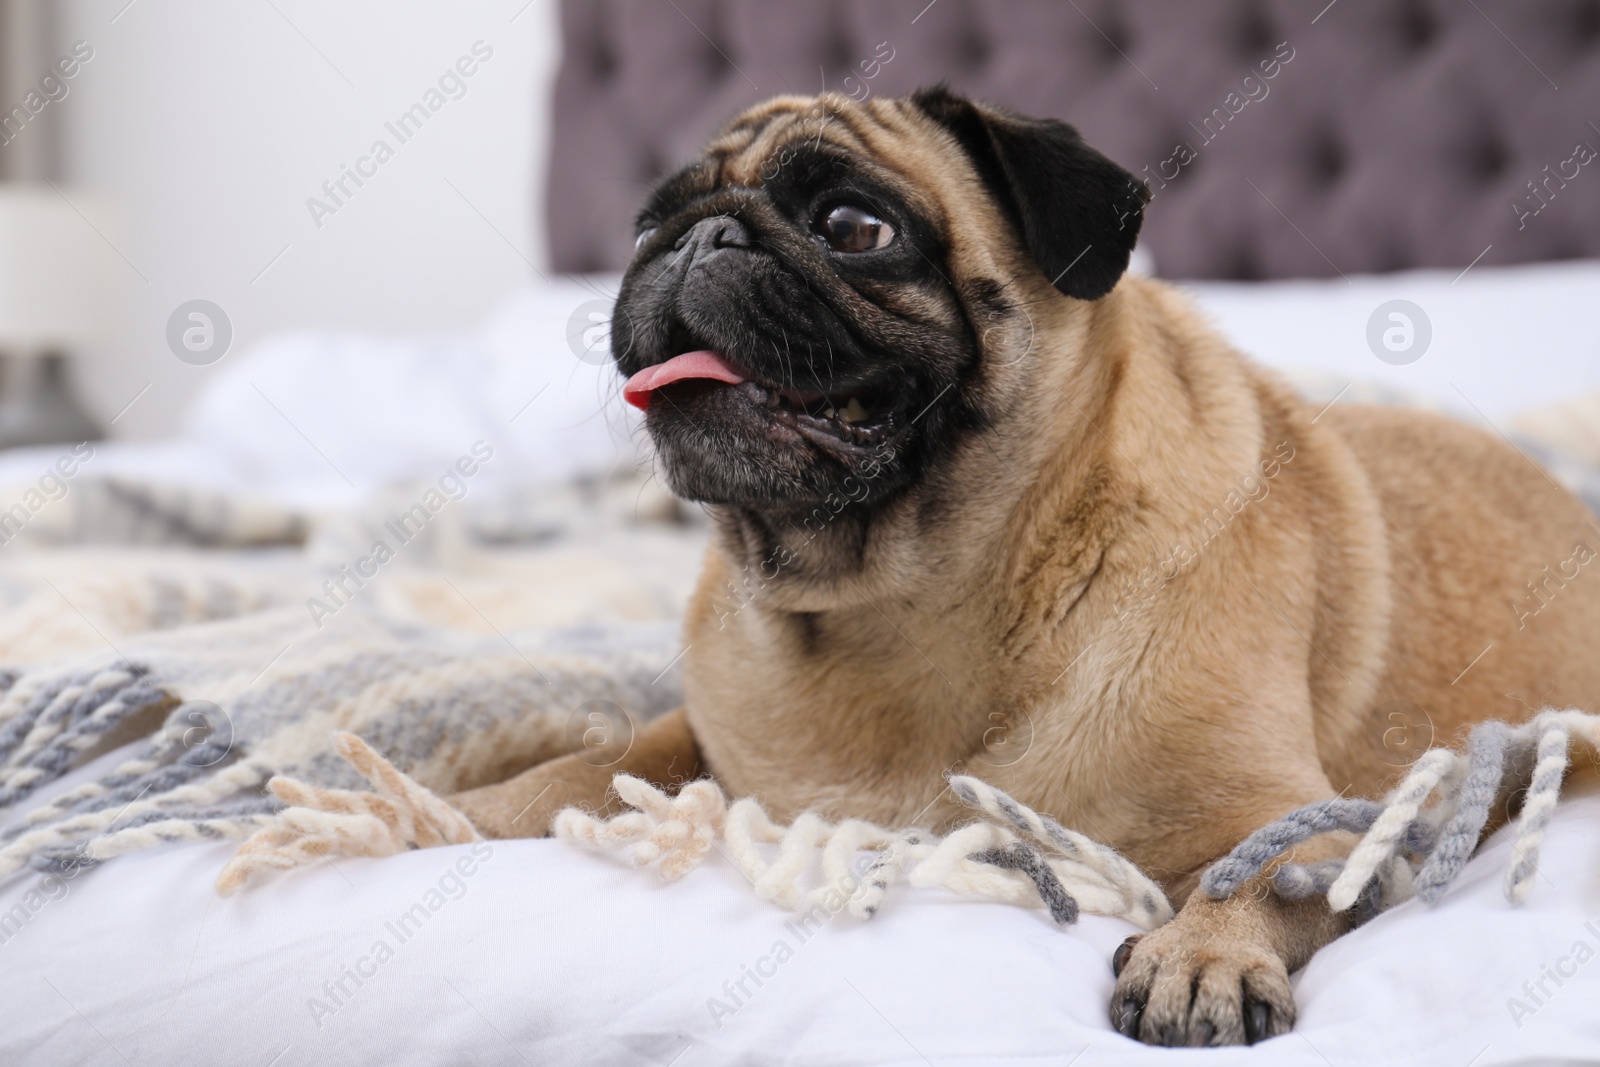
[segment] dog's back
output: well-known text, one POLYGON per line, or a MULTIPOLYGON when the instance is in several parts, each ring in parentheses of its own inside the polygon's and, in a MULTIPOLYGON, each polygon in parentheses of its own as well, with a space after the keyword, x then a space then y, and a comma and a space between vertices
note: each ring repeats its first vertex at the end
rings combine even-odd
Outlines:
POLYGON ((1546 705, 1600 711, 1600 524, 1577 499, 1499 434, 1428 412, 1337 404, 1322 417, 1357 456, 1378 499, 1385 523, 1392 607, 1382 681, 1365 722, 1341 724, 1344 741, 1321 753, 1331 781, 1367 795, 1381 789, 1388 771, 1401 769, 1431 744, 1455 744, 1469 725, 1490 717, 1521 722, 1546 705))

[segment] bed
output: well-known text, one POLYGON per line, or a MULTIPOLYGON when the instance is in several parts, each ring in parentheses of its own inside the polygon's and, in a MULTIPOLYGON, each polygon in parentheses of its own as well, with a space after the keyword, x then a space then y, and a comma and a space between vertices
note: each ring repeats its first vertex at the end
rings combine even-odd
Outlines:
MULTIPOLYGON (((426 340, 310 332, 273 339, 221 367, 176 437, 159 445, 97 444, 89 457, 47 447, 0 455, 0 506, 26 510, 0 552, 0 732, 24 713, 19 694, 45 676, 93 690, 125 663, 145 664, 182 702, 147 701, 171 741, 191 754, 274 741, 265 720, 285 707, 372 709, 366 736, 408 770, 431 766, 404 725, 423 701, 493 725, 507 764, 569 745, 573 711, 603 701, 644 719, 673 706, 678 620, 708 535, 704 517, 663 493, 595 329, 616 289, 639 191, 730 112, 781 88, 894 94, 939 77, 992 100, 1069 119, 1120 162, 1156 171, 1250 67, 1289 41, 1294 58, 1153 202, 1139 269, 1178 281, 1230 338, 1325 403, 1367 401, 1437 407, 1510 438, 1600 509, 1600 342, 1592 323, 1600 282, 1600 198, 1584 194, 1587 168, 1530 216, 1524 184, 1569 157, 1573 140, 1600 144, 1580 110, 1600 86, 1600 6, 1592 4, 1056 4, 629 3, 568 0, 547 205, 558 279, 531 282, 475 330, 426 340), (424 531, 353 596, 324 589, 480 442, 491 446, 424 531), (1414 358, 1369 343, 1374 313, 1396 299, 1422 310, 1430 340, 1414 358), (546 670, 560 681, 560 699, 527 696, 546 670)), ((90 870, 37 864, 0 878, 0 1063, 201 1063, 278 1067, 339 1062, 625 1064, 1159 1063, 1186 1055, 1127 1042, 1106 1020, 1111 950, 1135 927, 1097 915, 1060 930, 1040 911, 908 889, 876 919, 800 930, 717 856, 675 884, 563 841, 508 841, 330 861, 219 898, 211 885, 236 844, 198 838, 129 851, 90 870)), ((1294 979, 1302 1016, 1294 1032, 1260 1047, 1200 1053, 1213 1063, 1578 1063, 1598 1059, 1600 798, 1573 798, 1557 812, 1532 900, 1514 909, 1499 894, 1509 843, 1491 839, 1441 905, 1403 904, 1323 951, 1294 979)), ((70 761, 27 783, 12 738, 0 779, 0 850, 41 805, 80 803, 145 742, 86 730, 70 761)), ((323 743, 280 760, 341 781, 323 743)))

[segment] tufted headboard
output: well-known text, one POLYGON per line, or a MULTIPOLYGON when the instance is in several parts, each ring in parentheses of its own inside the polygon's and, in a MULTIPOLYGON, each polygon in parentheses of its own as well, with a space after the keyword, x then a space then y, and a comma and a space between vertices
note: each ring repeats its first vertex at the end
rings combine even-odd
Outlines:
POLYGON ((700 142, 738 109, 772 94, 829 90, 893 96, 941 80, 975 98, 1073 122, 1090 143, 1148 181, 1155 192, 1141 239, 1164 277, 1243 279, 1299 277, 1600 256, 1600 116, 1600 0, 846 0, 562 0, 564 55, 556 86, 548 209, 554 266, 567 272, 621 268, 632 249, 632 218, 650 182, 694 155, 700 142))

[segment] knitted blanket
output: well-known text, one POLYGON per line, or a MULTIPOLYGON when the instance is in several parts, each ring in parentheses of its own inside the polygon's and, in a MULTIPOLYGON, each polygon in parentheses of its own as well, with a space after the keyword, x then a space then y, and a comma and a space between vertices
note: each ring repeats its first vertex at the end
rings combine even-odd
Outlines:
POLYGON ((425 489, 397 492, 358 511, 315 514, 125 482, 83 482, 45 509, 0 552, 0 863, 0 880, 27 865, 45 871, 93 863, 163 841, 247 837, 284 806, 263 787, 276 774, 337 786, 363 782, 329 747, 334 731, 357 731, 431 788, 447 792, 483 784, 576 746, 594 710, 640 723, 680 702, 678 617, 704 545, 704 529, 649 495, 639 477, 627 476, 513 499, 451 501, 403 540, 391 528, 425 489), (63 793, 52 784, 72 769, 113 750, 126 757, 94 780, 63 793), (379 564, 373 550, 382 541, 392 556, 379 564))
POLYGON ((247 836, 283 806, 261 788, 276 774, 334 785, 361 785, 329 746, 338 729, 359 732, 436 790, 453 791, 482 784, 519 767, 574 748, 592 708, 620 709, 640 721, 673 707, 681 697, 672 661, 678 650, 672 625, 604 626, 481 637, 358 611, 335 633, 304 642, 304 609, 280 607, 222 623, 186 627, 129 642, 119 651, 82 655, 63 665, 0 675, 0 808, 15 809, 84 758, 105 750, 119 738, 141 738, 132 753, 104 777, 33 807, 0 835, 0 877, 27 863, 44 871, 96 861, 161 842, 247 836))

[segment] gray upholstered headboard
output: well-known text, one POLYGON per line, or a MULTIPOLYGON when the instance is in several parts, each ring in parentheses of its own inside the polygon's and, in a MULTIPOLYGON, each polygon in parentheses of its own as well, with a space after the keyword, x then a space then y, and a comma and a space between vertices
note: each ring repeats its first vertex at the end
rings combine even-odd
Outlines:
POLYGON ((1600 161, 1590 162, 1600 133, 1600 0, 933 0, 562 0, 564 55, 557 83, 548 209, 554 265, 565 272, 621 268, 632 249, 632 217, 651 181, 693 155, 700 141, 742 106, 784 91, 895 95, 941 80, 976 98, 1072 122, 1095 145, 1156 188, 1142 239, 1168 277, 1254 279, 1444 267, 1600 256, 1600 161))

